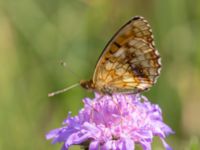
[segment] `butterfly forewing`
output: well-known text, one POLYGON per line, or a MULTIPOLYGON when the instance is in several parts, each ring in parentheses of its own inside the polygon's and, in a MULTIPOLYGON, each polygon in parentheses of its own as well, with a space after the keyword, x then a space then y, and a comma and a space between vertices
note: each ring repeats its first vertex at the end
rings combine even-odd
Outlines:
POLYGON ((93 77, 93 84, 94 90, 104 93, 116 93, 120 92, 127 93, 134 93, 142 91, 147 89, 153 85, 156 81, 156 79, 159 75, 161 66, 159 53, 155 48, 151 28, 147 21, 141 17, 135 17, 124 25, 113 37, 106 46, 103 52, 98 61, 93 77))

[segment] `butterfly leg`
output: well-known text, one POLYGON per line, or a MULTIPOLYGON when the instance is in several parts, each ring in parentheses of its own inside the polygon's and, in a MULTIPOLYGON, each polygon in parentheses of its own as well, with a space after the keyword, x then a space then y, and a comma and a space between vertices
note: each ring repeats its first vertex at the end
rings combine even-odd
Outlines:
POLYGON ((101 113, 103 113, 101 108, 103 104, 101 104, 101 99, 106 95, 101 95, 94 101, 92 101, 91 105, 90 105, 92 109, 90 117, 90 121, 92 122, 96 122, 95 119, 99 120, 97 119, 100 118, 104 124, 108 123, 104 120, 104 115, 101 113), (100 105, 99 109, 94 106, 97 104, 100 104, 99 107, 100 105))
MULTIPOLYGON (((115 109, 118 109, 119 114, 121 117, 123 113, 121 109, 117 99, 119 98, 115 98, 117 97, 112 95, 112 99, 114 103, 115 103, 117 108, 115 109)), ((122 126, 122 118, 120 117, 121 118, 120 123, 122 126)))

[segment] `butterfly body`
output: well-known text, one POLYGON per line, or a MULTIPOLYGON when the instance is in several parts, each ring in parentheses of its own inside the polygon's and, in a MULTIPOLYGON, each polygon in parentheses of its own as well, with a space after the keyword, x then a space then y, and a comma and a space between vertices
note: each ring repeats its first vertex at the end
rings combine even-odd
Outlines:
POLYGON ((132 19, 119 29, 119 30, 108 43, 104 49, 98 61, 93 75, 93 79, 88 81, 81 81, 80 85, 85 88, 96 92, 105 94, 120 93, 135 93, 143 91, 149 89, 155 82, 160 73, 161 66, 160 57, 158 51, 155 49, 152 32, 150 26, 146 20, 142 17, 135 17, 132 19))

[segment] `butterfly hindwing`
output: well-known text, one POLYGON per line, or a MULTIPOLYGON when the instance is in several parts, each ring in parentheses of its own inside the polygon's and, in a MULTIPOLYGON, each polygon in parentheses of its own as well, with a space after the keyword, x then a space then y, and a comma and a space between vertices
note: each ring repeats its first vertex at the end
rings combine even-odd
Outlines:
POLYGON ((135 17, 124 25, 113 37, 108 43, 98 61, 93 77, 93 82, 96 89, 104 93, 113 93, 118 92, 133 93, 147 89, 153 85, 156 81, 156 79, 159 75, 161 66, 159 54, 157 50, 155 49, 154 44, 151 28, 147 21, 141 17, 135 17))

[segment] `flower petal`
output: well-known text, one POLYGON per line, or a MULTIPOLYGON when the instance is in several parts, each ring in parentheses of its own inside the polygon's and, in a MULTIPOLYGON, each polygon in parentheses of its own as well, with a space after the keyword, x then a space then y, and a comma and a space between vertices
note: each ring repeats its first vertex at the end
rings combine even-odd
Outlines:
POLYGON ((111 150, 127 150, 135 148, 135 143, 140 144, 144 150, 151 150, 151 145, 154 136, 160 137, 166 150, 171 150, 171 147, 165 142, 164 138, 170 134, 174 133, 170 127, 163 122, 162 116, 162 112, 159 106, 154 104, 150 103, 147 98, 138 94, 127 95, 123 94, 103 95, 96 94, 96 96, 93 100, 88 98, 83 99, 84 104, 84 108, 80 110, 77 116, 72 117, 70 112, 67 118, 63 123, 63 127, 53 130, 46 135, 46 139, 53 139, 53 143, 62 142, 64 143, 63 150, 67 150, 71 145, 83 145, 88 143, 89 149, 94 150, 111 150))
POLYGON ((99 142, 97 141, 92 141, 89 146, 89 150, 99 150, 99 142))

